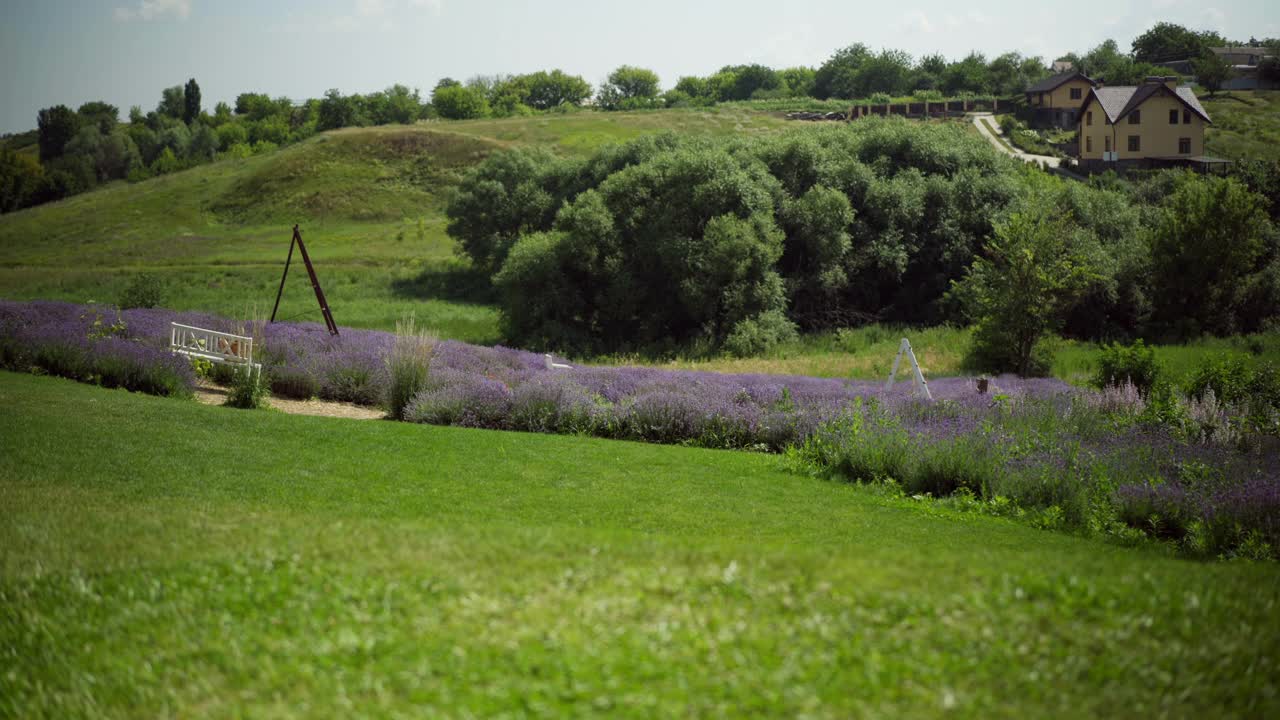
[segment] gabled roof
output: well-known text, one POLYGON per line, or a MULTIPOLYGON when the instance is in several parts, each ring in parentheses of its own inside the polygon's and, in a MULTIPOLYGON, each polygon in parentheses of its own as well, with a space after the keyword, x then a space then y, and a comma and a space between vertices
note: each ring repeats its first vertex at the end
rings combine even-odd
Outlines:
POLYGON ((1034 93, 1049 92, 1071 80, 1078 78, 1084 80, 1094 87, 1097 83, 1078 71, 1072 71, 1049 77, 1028 87, 1025 91, 1027 93, 1034 93))
POLYGON ((1109 121, 1114 124, 1137 108, 1148 99, 1158 94, 1168 94, 1174 97, 1190 110, 1208 122, 1212 122, 1190 87, 1169 88, 1162 83, 1148 83, 1138 86, 1094 87, 1080 109, 1082 118, 1086 108, 1095 100, 1106 114, 1109 121))

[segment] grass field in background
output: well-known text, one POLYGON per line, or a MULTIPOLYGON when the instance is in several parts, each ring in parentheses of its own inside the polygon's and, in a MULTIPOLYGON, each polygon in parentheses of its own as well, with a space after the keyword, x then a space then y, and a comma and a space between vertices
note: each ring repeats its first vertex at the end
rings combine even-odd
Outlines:
POLYGON ((1280 569, 1272 563, 1179 561, 1157 547, 1121 548, 789 473, 782 457, 597 440, 238 411, 10 373, 0 375, 0 666, 0 715, 75 717, 310 715, 534 714, 699 715, 1067 717, 1108 715, 1265 717, 1280 711, 1275 648, 1280 569))
POLYGON ((1280 91, 1239 91, 1221 92, 1211 98, 1201 91, 1198 96, 1213 122, 1206 128, 1205 151, 1207 155, 1233 159, 1280 160, 1280 91))

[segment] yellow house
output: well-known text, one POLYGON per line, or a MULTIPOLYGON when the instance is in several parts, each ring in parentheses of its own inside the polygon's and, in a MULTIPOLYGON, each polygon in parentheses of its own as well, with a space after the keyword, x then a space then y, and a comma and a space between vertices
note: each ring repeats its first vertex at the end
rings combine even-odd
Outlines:
POLYGON ((1075 127, 1078 112, 1088 93, 1097 83, 1080 72, 1073 71, 1052 76, 1030 86, 1025 92, 1027 102, 1033 112, 1034 126, 1055 126, 1065 128, 1075 127))
POLYGON ((1078 156, 1082 169, 1092 172, 1108 169, 1119 170, 1176 165, 1211 165, 1214 159, 1204 157, 1205 126, 1212 122, 1190 87, 1177 87, 1177 77, 1150 77, 1142 85, 1092 88, 1081 108, 1078 119, 1079 139, 1078 156))

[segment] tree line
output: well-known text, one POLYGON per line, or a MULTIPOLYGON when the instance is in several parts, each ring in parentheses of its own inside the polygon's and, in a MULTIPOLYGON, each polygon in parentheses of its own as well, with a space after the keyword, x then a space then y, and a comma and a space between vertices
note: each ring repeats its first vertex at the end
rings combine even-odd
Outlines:
MULTIPOLYGON (((1016 94, 1051 72, 1041 59, 1008 52, 990 60, 976 52, 953 62, 935 53, 917 59, 898 49, 873 50, 860 43, 836 50, 821 66, 777 69, 758 64, 729 65, 707 76, 683 76, 665 93, 655 72, 626 64, 614 70, 597 89, 581 77, 555 69, 517 75, 476 76, 464 82, 444 77, 427 98, 401 84, 375 93, 345 95, 334 88, 320 98, 299 102, 259 93, 241 93, 232 105, 221 101, 207 113, 196 80, 165 89, 155 110, 129 109, 127 125, 119 122, 119 108, 102 101, 87 102, 76 110, 60 105, 40 110, 37 117, 38 158, 15 151, 13 138, 0 144, 0 213, 77 194, 108 180, 126 179, 135 181, 204 163, 219 157, 243 157, 267 151, 329 129, 411 122, 429 118, 462 119, 517 116, 578 109, 589 103, 605 111, 712 105, 723 102, 794 98, 887 100, 908 94, 921 99, 1016 94)), ((1082 54, 1063 55, 1078 69, 1114 85, 1136 83, 1149 74, 1167 74, 1170 70, 1152 63, 1190 57, 1208 79, 1225 80, 1215 56, 1207 49, 1228 42, 1214 33, 1195 32, 1171 23, 1159 23, 1135 40, 1127 54, 1111 39, 1082 54)), ((1277 42, 1250 40, 1253 44, 1277 42)))
POLYGON ((1280 310, 1280 235, 1276 231, 1279 166, 1249 165, 1237 177, 1219 178, 1169 171, 1132 184, 1106 176, 1090 183, 1067 182, 1004 157, 959 127, 877 118, 845 127, 808 127, 770 137, 715 139, 660 135, 601 150, 588 159, 559 158, 542 150, 516 150, 492 156, 468 172, 447 208, 448 230, 478 270, 490 276, 499 292, 504 339, 518 347, 579 353, 760 353, 795 336, 797 331, 831 329, 873 320, 912 324, 975 323, 979 328, 974 365, 987 370, 1045 371, 1040 341, 1050 330, 1083 339, 1172 338, 1258 330, 1280 310))

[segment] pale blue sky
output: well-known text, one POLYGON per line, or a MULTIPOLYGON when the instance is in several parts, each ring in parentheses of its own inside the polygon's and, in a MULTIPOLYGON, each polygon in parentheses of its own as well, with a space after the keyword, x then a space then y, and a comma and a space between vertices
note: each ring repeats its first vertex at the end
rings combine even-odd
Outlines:
POLYGON ((906 50, 916 56, 936 51, 955 58, 975 49, 991 56, 1010 50, 1051 58, 1071 50, 1082 51, 1112 37, 1127 51, 1132 38, 1160 19, 1221 32, 1231 39, 1280 35, 1280 3, 1262 0, 1080 0, 1057 2, 977 0, 937 0, 864 3, 847 0, 648 0, 623 3, 606 0, 316 0, 0 0, 0 133, 31 129, 40 107, 101 99, 126 109, 134 104, 153 110, 162 88, 197 78, 207 107, 247 90, 297 98, 316 97, 334 86, 346 93, 378 90, 398 82, 429 92, 439 78, 560 68, 597 84, 618 64, 637 64, 655 69, 668 88, 683 74, 709 74, 723 65, 758 61, 773 66, 819 65, 834 49, 856 42, 906 50))

